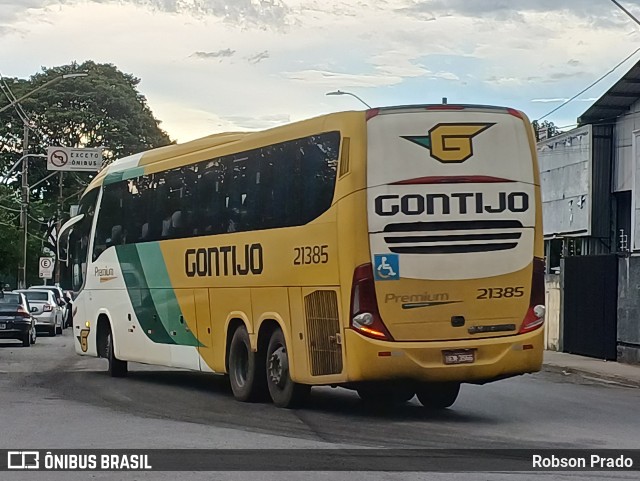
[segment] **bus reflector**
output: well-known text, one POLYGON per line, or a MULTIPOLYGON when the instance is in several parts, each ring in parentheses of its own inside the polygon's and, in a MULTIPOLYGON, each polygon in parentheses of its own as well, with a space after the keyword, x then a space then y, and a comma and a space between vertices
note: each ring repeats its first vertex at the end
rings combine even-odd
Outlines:
POLYGON ((465 176, 429 176, 403 180, 391 183, 390 185, 405 185, 428 184, 447 184, 470 183, 498 183, 515 182, 509 179, 490 176, 478 175, 467 175, 465 176))
POLYGON ((367 121, 372 118, 378 115, 379 113, 379 109, 377 108, 372 108, 374 109, 370 109, 365 112, 365 118, 367 121))
POLYGON ((511 108, 507 108, 507 112, 511 115, 521 119, 523 119, 523 116, 521 112, 515 109, 511 108))
POLYGON ((544 260, 540 258, 534 257, 530 300, 530 304, 518 334, 530 332, 539 328, 544 324, 545 309, 544 268, 544 260))
POLYGON ((389 357, 391 356, 391 352, 387 351, 383 351, 385 352, 378 352, 378 356, 381 357, 389 357))
POLYGON ((371 263, 367 263, 357 267, 354 271, 351 296, 351 328, 363 335, 372 338, 392 341, 393 339, 380 317, 375 290, 373 271, 371 263))

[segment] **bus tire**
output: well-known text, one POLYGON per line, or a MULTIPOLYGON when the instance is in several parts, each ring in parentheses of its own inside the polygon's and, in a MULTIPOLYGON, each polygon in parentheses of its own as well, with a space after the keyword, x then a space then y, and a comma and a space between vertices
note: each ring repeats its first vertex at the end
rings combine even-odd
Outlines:
POLYGON ((237 328, 234 333, 229 348, 229 358, 228 371, 231 388, 235 399, 244 402, 262 400, 265 396, 266 388, 264 374, 264 361, 261 362, 261 356, 256 352, 252 352, 249 336, 246 328, 244 325, 237 328))
POLYGON ((451 382, 449 383, 434 383, 426 384, 420 387, 417 392, 418 399, 424 407, 432 409, 444 409, 453 405, 457 399, 460 389, 460 383, 451 382))
POLYGON ((125 377, 128 373, 128 366, 127 362, 117 359, 114 352, 113 340, 113 336, 111 330, 109 330, 106 340, 106 349, 108 364, 108 372, 111 377, 125 377))
POLYGON ((302 384, 296 383, 290 378, 289 362, 286 344, 283 332, 279 328, 274 330, 269 341, 266 354, 266 373, 268 390, 272 400, 277 407, 286 408, 294 408, 303 404, 306 400, 310 392, 311 386, 302 384))

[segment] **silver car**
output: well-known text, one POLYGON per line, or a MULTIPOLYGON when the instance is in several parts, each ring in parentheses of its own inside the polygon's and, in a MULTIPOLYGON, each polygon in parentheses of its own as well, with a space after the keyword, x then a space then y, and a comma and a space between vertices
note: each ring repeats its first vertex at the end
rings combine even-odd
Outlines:
POLYGON ((62 311, 63 321, 63 329, 67 327, 67 323, 70 327, 72 323, 70 318, 72 314, 71 303, 66 300, 64 293, 60 286, 54 285, 34 285, 27 288, 30 290, 34 289, 37 290, 44 290, 51 291, 54 295, 57 304, 61 307, 62 311))
POLYGON ((51 291, 45 290, 25 289, 15 292, 22 292, 27 299, 31 308, 31 314, 36 319, 36 330, 46 330, 50 336, 55 336, 62 333, 64 317, 63 309, 58 303, 54 295, 51 291))

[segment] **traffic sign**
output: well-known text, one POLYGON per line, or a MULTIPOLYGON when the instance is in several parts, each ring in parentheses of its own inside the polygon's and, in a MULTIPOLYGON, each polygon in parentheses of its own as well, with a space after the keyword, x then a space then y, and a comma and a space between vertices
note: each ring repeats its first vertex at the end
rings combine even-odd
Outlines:
POLYGON ((46 279, 51 279, 53 275, 54 265, 54 259, 50 257, 39 257, 39 277, 46 279))
POLYGON ((47 169, 55 171, 98 171, 101 169, 103 160, 102 152, 102 148, 79 148, 57 147, 48 147, 47 152, 47 169))

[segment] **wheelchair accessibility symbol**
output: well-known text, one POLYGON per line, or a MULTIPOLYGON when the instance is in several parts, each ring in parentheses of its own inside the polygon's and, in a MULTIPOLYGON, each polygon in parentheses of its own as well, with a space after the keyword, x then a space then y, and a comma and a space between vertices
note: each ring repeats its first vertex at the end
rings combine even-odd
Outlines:
POLYGON ((399 269, 399 256, 396 254, 376 254, 374 257, 374 276, 375 280, 399 280, 400 276, 399 269))

